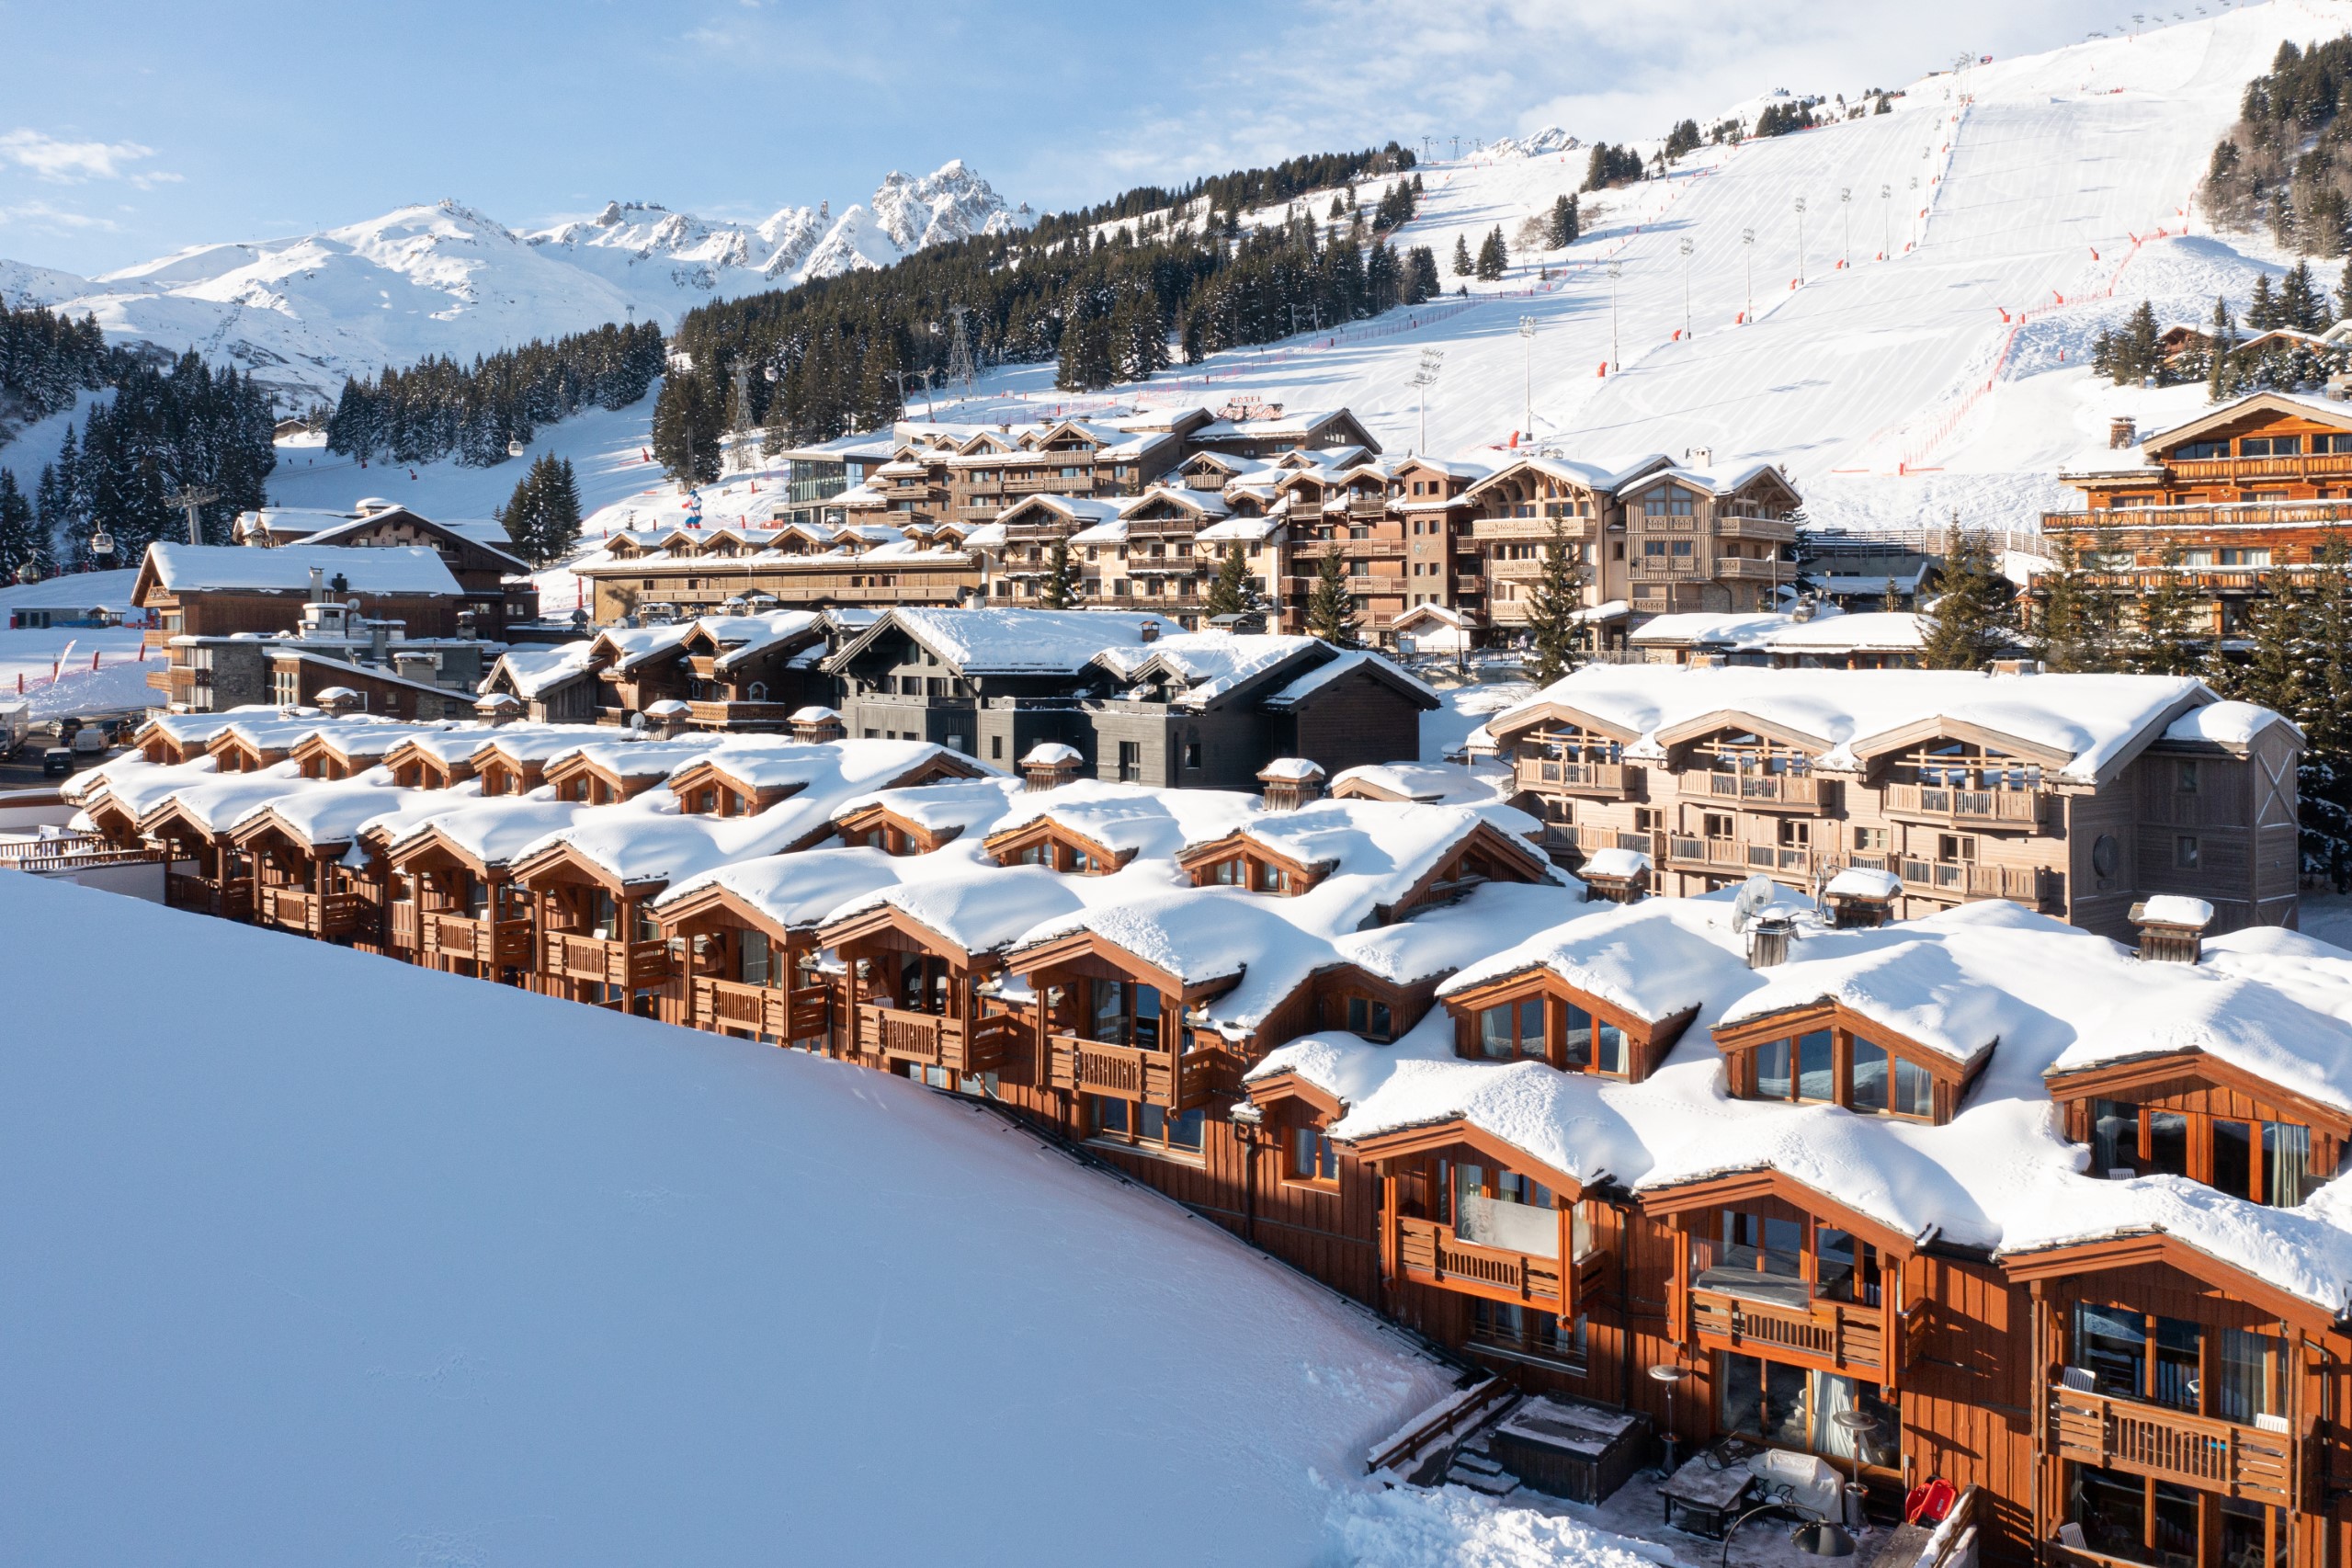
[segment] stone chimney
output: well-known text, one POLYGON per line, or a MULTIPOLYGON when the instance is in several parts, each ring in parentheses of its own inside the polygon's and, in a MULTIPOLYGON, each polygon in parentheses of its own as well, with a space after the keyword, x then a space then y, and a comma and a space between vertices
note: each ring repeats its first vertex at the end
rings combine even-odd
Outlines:
POLYGON ((2131 415, 2111 417, 2108 437, 2110 449, 2127 449, 2137 443, 2136 421, 2131 415))
POLYGON ((2157 895, 2131 906, 2128 916, 2140 932, 2139 956, 2142 960, 2196 964, 2200 961, 2202 935, 2215 915, 2211 904, 2204 900, 2178 895, 2157 895))
POLYGON ((403 678, 427 685, 437 684, 437 662, 436 655, 426 650, 403 648, 393 651, 392 657, 393 671, 403 678))
POLYGON ((846 737, 846 728, 842 717, 835 709, 821 705, 811 705, 795 710, 789 718, 791 738, 796 741, 813 744, 838 741, 846 737))
POLYGON ((684 732, 690 717, 690 709, 685 701, 668 698, 651 704, 643 711, 643 733, 650 739, 670 739, 684 732))
POLYGON ((1020 759, 1019 766, 1028 791, 1049 790, 1077 779, 1084 764, 1083 755, 1074 747, 1057 742, 1046 742, 1035 746, 1020 759))
POLYGON ((1793 926, 1791 918, 1784 913, 1767 911, 1756 915, 1747 927, 1747 952, 1749 968, 1759 971, 1777 966, 1787 960, 1793 926))
POLYGON ((312 565, 309 570, 309 601, 314 604, 324 602, 325 597, 324 572, 320 566, 312 565))
POLYGON ((1588 900, 1630 905, 1644 897, 1652 866, 1651 858, 1643 852, 1617 848, 1607 848, 1593 852, 1577 873, 1586 885, 1588 900))
POLYGON ((1144 620, 1139 631, 1139 638, 1142 642, 1148 643, 1157 641, 1162 631, 1158 620, 1144 620))
POLYGON ((1873 928, 1892 923, 1894 904, 1901 892, 1901 881, 1893 873, 1884 870, 1850 868, 1835 875, 1824 890, 1823 898, 1836 928, 1873 928))
POLYGON ((341 686, 332 686, 315 692, 312 704, 327 716, 339 718, 361 710, 364 704, 358 693, 348 687, 341 686))
POLYGON ((513 695, 502 692, 493 692, 479 698, 473 705, 477 716, 494 728, 516 722, 524 713, 524 704, 513 695))
POLYGON ((1275 759, 1256 776, 1264 787, 1264 800, 1268 810, 1292 811, 1321 799, 1324 793, 1325 769, 1311 760, 1294 757, 1275 759))

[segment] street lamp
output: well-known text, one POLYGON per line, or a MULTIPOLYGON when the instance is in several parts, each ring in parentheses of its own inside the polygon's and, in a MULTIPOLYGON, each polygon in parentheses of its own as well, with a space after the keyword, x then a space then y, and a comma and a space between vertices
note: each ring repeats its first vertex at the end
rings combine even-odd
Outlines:
POLYGON ((1740 233, 1744 250, 1746 305, 1743 319, 1744 323, 1752 324, 1754 317, 1753 296, 1753 246, 1755 241, 1755 233, 1753 227, 1744 227, 1740 233))
POLYGON ((1525 428, 1528 441, 1532 441, 1532 350, 1537 326, 1536 318, 1530 315, 1523 315, 1518 318, 1517 326, 1518 335, 1527 341, 1527 394, 1525 428))
POLYGON ((1687 339, 1692 335, 1691 318, 1691 292, 1690 275, 1691 258, 1695 250, 1694 243, 1689 237, 1684 237, 1679 242, 1678 248, 1684 263, 1686 288, 1686 320, 1684 336, 1687 339))
POLYGON ((1425 348, 1422 352, 1419 367, 1410 380, 1410 383, 1416 391, 1416 404, 1419 420, 1420 440, 1419 450, 1426 453, 1427 449, 1426 417, 1426 391, 1437 381, 1445 351, 1439 348, 1425 348))
POLYGON ((1620 369, 1619 351, 1619 281, 1621 277, 1622 264, 1619 259, 1610 259, 1607 265, 1607 273, 1611 284, 1612 330, 1612 349, 1609 365, 1610 374, 1616 374, 1620 369))
POLYGON ((1804 269, 1805 249, 1804 245, 1803 217, 1807 209, 1806 198, 1798 195, 1794 199, 1797 231, 1797 254, 1798 268, 1797 282, 1801 288, 1805 281, 1804 269))

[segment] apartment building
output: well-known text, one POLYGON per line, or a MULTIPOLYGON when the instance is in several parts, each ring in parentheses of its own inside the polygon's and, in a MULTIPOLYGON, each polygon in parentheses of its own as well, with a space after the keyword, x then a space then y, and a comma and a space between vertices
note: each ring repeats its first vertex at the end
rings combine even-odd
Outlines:
POLYGON ((434 521, 384 499, 361 500, 351 513, 275 507, 242 513, 233 524, 233 538, 242 544, 269 548, 297 543, 312 547, 371 548, 427 548, 438 553, 463 592, 463 605, 484 637, 503 639, 507 625, 537 619, 537 590, 530 579, 531 565, 511 553, 503 528, 494 523, 458 526, 434 521))
POLYGON ((2130 934, 2131 908, 2152 896, 2180 895, 2210 903, 2217 930, 2294 924, 2299 857, 2295 763, 2303 744, 2294 726, 2265 709, 2221 701, 2194 678, 2042 675, 2019 663, 2000 673, 1624 665, 1586 667, 1490 722, 1485 729, 1544 824, 1545 844, 1581 863, 1606 850, 1640 856, 1651 887, 1694 894, 1762 873, 1807 892, 1850 869, 1886 875, 1908 916, 1981 898, 2005 898, 2111 937, 2130 934))
POLYGON ((2129 420, 2117 421, 2108 450, 2080 460, 2061 475, 2083 494, 2084 510, 2043 515, 2044 535, 2073 548, 2089 570, 2145 595, 2166 578, 2185 579, 2202 601, 2197 633, 2228 637, 2244 631, 2248 608, 2264 594, 2270 574, 2309 573, 2318 551, 2352 523, 2352 404, 2289 393, 2263 392, 2235 401, 2185 424, 2138 438, 2129 420))

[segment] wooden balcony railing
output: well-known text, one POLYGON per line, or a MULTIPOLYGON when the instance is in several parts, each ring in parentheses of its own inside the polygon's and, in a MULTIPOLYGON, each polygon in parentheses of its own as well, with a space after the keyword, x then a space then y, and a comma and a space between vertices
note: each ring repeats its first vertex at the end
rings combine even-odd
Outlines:
POLYGON ((1813 853, 1809 846, 1751 843, 1732 839, 1669 834, 1666 837, 1667 858, 1670 862, 1708 869, 1774 873, 1800 876, 1810 875, 1814 864, 1813 853))
POLYGON ((2166 464, 2176 479, 2192 482, 2292 478, 2323 475, 2333 477, 2352 473, 2352 454, 2317 453, 2282 457, 2176 460, 2166 464))
POLYGON ((2037 790, 2006 789, 1977 790, 1892 783, 1884 786, 1883 808, 1892 814, 1918 816, 1961 824, 1994 825, 2005 824, 2032 825, 2039 821, 2043 795, 2037 790))
POLYGON ((494 932, 491 921, 442 911, 426 911, 420 914, 419 949, 422 955, 467 961, 520 966, 530 962, 532 936, 530 923, 520 918, 497 922, 494 932))
POLYGON ((265 922, 296 933, 324 939, 344 935, 358 927, 369 913, 369 903, 361 893, 347 891, 322 894, 294 886, 265 886, 261 891, 261 918, 265 922))
POLYGON ((1768 807, 1778 806, 1818 808, 1822 798, 1822 780, 1809 774, 1744 773, 1712 769, 1688 769, 1676 775, 1677 792, 1685 798, 1768 807))
POLYGON ((1145 1103, 1181 1112, 1203 1102, 1212 1084, 1214 1069, 1210 1062, 1198 1052, 1174 1056, 1165 1051, 1106 1044, 1061 1034, 1050 1035, 1049 1082, 1055 1088, 1145 1103))
POLYGON ((1012 1014, 988 1014, 968 1025, 960 1019, 869 1004, 858 1006, 858 1044, 861 1051, 892 1060, 908 1061, 960 1074, 988 1073, 1001 1068, 1025 1025, 1012 1014))
POLYGON ((1758 1349, 1775 1352, 1784 1360, 1799 1360, 1831 1370, 1882 1372, 1887 1369, 1885 1333, 1881 1308, 1817 1299, 1805 1307, 1790 1307, 1720 1291, 1694 1289, 1689 1292, 1691 1331, 1703 1341, 1744 1353, 1758 1349))
POLYGON ((669 945, 664 940, 627 941, 584 937, 563 932, 549 932, 544 938, 542 971, 551 977, 608 984, 627 989, 642 989, 659 983, 670 976, 669 945))
POLYGON ((1407 1277, 1464 1294, 1521 1304, 1563 1315, 1573 1314, 1603 1278, 1606 1255, 1596 1248, 1575 1260, 1571 1269, 1563 1271, 1559 1259, 1501 1249, 1460 1240, 1452 1227, 1430 1220, 1404 1217, 1399 1219, 1399 1260, 1407 1277))
POLYGON ((1791 579, 1795 568, 1775 560, 1762 560, 1746 557, 1718 557, 1714 562, 1714 576, 1719 581, 1748 581, 1763 583, 1775 583, 1791 579))
POLYGON ((1622 798, 1626 790, 1627 769, 1625 765, 1521 757, 1517 764, 1518 787, 1528 790, 1551 789, 1592 793, 1622 798))
POLYGON ((690 721, 697 726, 721 729, 755 725, 778 725, 787 722, 793 707, 787 703, 715 700, 711 701, 690 701, 688 705, 690 721))
POLYGON ((712 1030, 741 1028, 781 1040, 810 1040, 829 1034, 830 995, 823 985, 790 989, 696 976, 689 990, 689 1021, 693 1027, 712 1030))
POLYGON ((234 920, 249 920, 252 916, 252 896, 250 883, 242 877, 232 878, 224 884, 194 873, 166 872, 166 902, 168 906, 234 920))
POLYGON ((388 926, 390 945, 394 949, 414 951, 419 944, 419 926, 417 906, 413 899, 391 902, 388 926))
MULTIPOLYGON (((2046 873, 2036 868, 1993 865, 1977 862, 1948 862, 1899 856, 1889 869, 1895 870, 1905 887, 1960 899, 2005 898, 2036 907, 2044 897, 2046 873)), ((2055 898, 2062 895, 2053 891, 2048 895, 2055 898)))
POLYGON ((2290 1507, 2296 1506, 2296 1447, 2292 1435, 2062 1387, 2051 1390, 2047 1443, 2057 1457, 2290 1507))

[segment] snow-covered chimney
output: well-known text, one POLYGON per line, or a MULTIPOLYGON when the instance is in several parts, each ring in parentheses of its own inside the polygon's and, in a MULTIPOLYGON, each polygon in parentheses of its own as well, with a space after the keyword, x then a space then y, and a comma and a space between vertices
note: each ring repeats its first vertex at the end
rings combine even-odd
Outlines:
POLYGON ((1281 758, 1272 761, 1256 776, 1264 787, 1264 802, 1270 811, 1292 811, 1322 798, 1326 776, 1324 768, 1311 760, 1301 758, 1281 758))
POLYGON ((2137 438, 2135 419, 2130 415, 2111 417, 2109 430, 2109 449, 2126 449, 2136 444, 2137 438))
POLYGON ((359 695, 350 688, 340 686, 332 686, 317 691, 312 699, 313 705, 329 717, 340 717, 358 710, 363 705, 359 695))
POLYGON ((1834 925, 1840 928, 1871 928, 1892 923, 1894 904, 1903 888, 1899 878, 1888 870, 1849 868, 1835 875, 1823 891, 1823 899, 1831 913, 1834 925))
POLYGON ((1155 620, 1144 620, 1139 631, 1139 641, 1147 643, 1156 642, 1160 635, 1161 630, 1159 622, 1155 620))
POLYGON ((1793 923, 1789 915, 1768 911, 1758 915, 1749 925, 1746 932, 1749 968, 1759 971, 1779 965, 1787 960, 1793 923))
POLYGON ((1084 762, 1083 755, 1074 747, 1057 742, 1046 742, 1035 746, 1020 759, 1020 767, 1028 791, 1049 790, 1076 779, 1084 762))
POLYGON ((312 565, 309 570, 309 601, 313 604, 324 602, 324 571, 320 566, 312 565))
POLYGON ((676 699, 667 699, 654 701, 643 710, 644 733, 649 738, 665 739, 675 737, 686 729, 691 711, 686 701, 676 699))
POLYGON ((2128 916, 2140 932, 2139 956, 2142 960, 2196 964, 2200 960, 2202 935, 2215 915, 2212 905, 2204 900, 2178 895, 2155 895, 2131 906, 2128 916))
POLYGON ((1642 852, 1612 847, 1593 852, 1577 872, 1585 883, 1588 900, 1627 904, 1638 902, 1644 896, 1652 864, 1650 857, 1642 852))
POLYGON ((522 717, 524 706, 518 699, 506 692, 493 692, 480 698, 473 705, 479 719, 494 727, 503 726, 522 717))

